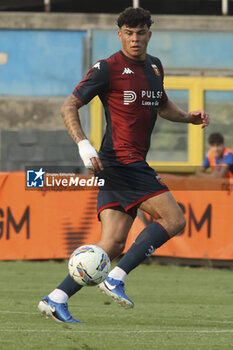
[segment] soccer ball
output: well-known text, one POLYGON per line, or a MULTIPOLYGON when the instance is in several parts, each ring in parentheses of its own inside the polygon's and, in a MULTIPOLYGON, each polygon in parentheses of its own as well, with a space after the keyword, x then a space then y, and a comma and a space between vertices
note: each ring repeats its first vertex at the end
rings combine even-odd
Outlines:
POLYGON ((97 285, 103 281, 104 281, 108 274, 110 270, 110 261, 108 256, 106 252, 101 248, 95 245, 83 245, 75 250, 71 255, 69 259, 68 266, 70 276, 79 284, 85 286, 93 286, 97 285))

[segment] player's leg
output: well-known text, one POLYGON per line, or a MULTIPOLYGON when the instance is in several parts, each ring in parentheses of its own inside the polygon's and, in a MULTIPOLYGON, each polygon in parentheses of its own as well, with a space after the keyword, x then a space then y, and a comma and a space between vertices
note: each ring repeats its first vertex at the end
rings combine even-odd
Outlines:
MULTIPOLYGON (((115 269, 119 269, 123 271, 121 280, 124 281, 128 273, 140 264, 145 258, 150 256, 155 250, 165 243, 172 237, 181 231, 185 226, 185 219, 179 206, 169 191, 160 194, 152 197, 141 203, 140 208, 150 214, 156 221, 148 225, 138 236, 135 241, 125 255, 121 259, 117 265, 118 266, 109 273, 113 275, 115 269)), ((126 308, 133 307, 133 303, 119 303, 126 308)), ((99 286, 104 292, 103 287, 110 276, 110 274, 104 283, 99 286)), ((115 298, 117 301, 117 294, 115 298)))
POLYGON ((53 318, 55 320, 59 322, 80 323, 80 322, 72 317, 68 309, 67 302, 69 298, 80 290, 83 287, 77 283, 71 278, 69 273, 62 282, 48 295, 47 295, 39 302, 38 307, 41 313, 47 317, 53 318))
POLYGON ((127 274, 142 262, 145 258, 150 256, 158 248, 168 241, 172 237, 179 233, 185 226, 185 218, 179 206, 170 192, 167 191, 157 196, 152 197, 141 203, 140 208, 150 214, 156 221, 146 226, 142 232, 138 236, 133 244, 117 265, 124 270, 127 274))
POLYGON ((100 218, 102 229, 101 238, 97 245, 101 247, 108 255, 111 261, 118 256, 123 252, 128 234, 131 227, 134 219, 128 214, 122 211, 117 210, 115 209, 106 209, 100 212, 100 218))
MULTIPOLYGON (((99 246, 107 252, 111 260, 117 257, 123 252, 128 234, 133 222, 135 215, 130 215, 125 212, 118 211, 110 209, 111 210, 107 209, 101 212, 100 217, 102 225, 102 234, 101 239, 98 243, 99 246)), ((119 267, 115 267, 109 274, 105 281, 98 286, 101 291, 115 299, 115 301, 127 308, 133 307, 134 304, 130 298, 125 294, 124 287, 124 279, 126 276, 126 272, 119 267)))
POLYGON ((171 193, 168 191, 164 193, 157 196, 152 197, 141 203, 140 208, 141 209, 151 215, 152 218, 161 225, 162 225, 167 232, 169 237, 173 237, 184 229, 186 222, 185 218, 181 209, 171 193))
MULTIPOLYGON (((123 251, 129 230, 133 222, 133 218, 129 215, 120 211, 111 209, 106 209, 101 212, 100 216, 102 225, 102 233, 101 240, 97 244, 107 252, 111 260, 117 256, 123 251)), ((80 321, 74 319, 69 312, 67 303, 68 299, 79 291, 82 287, 76 282, 68 274, 58 287, 40 301, 38 307, 41 313, 56 320, 57 321, 62 322, 79 323, 80 321)))

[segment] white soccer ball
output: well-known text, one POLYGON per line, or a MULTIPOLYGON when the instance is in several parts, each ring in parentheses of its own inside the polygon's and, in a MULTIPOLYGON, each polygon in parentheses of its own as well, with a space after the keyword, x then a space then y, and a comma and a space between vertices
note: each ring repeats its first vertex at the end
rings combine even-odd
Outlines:
POLYGON ((75 250, 71 255, 69 259, 68 266, 70 276, 79 284, 85 286, 93 286, 97 285, 103 281, 104 281, 108 274, 110 270, 110 260, 106 252, 101 248, 95 245, 83 245, 75 250))

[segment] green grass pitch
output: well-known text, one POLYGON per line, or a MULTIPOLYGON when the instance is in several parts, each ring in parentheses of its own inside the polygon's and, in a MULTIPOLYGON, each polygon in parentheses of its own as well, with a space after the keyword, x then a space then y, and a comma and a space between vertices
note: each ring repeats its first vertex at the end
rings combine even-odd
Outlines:
POLYGON ((135 303, 135 308, 131 310, 125 310, 116 304, 108 297, 100 293, 96 287, 85 287, 69 301, 69 308, 72 316, 86 322, 80 325, 58 323, 50 319, 46 319, 39 314, 37 307, 39 300, 56 286, 65 275, 67 271, 67 262, 28 262, 20 261, 16 262, 0 262, 0 350, 9 350, 125 350, 150 350, 154 349, 163 350, 228 350, 233 349, 233 271, 207 268, 193 268, 173 266, 162 266, 155 264, 140 266, 128 276, 126 291, 135 303))

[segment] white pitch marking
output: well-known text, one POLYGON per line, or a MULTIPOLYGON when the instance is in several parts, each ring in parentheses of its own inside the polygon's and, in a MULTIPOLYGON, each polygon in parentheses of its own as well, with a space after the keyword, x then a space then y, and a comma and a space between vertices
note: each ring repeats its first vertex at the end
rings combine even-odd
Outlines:
POLYGON ((17 314, 22 314, 35 315, 39 315, 39 312, 27 312, 13 311, 4 310, 0 310, 0 313, 4 313, 17 314))
MULTIPOLYGON (((2 313, 17 314, 21 314, 36 315, 40 315, 40 313, 38 312, 26 312, 14 311, 4 310, 0 310, 0 314, 2 313)), ((233 324, 233 321, 216 320, 205 320, 203 319, 198 321, 206 323, 212 323, 229 324, 233 324)), ((101 316, 110 315, 107 313, 102 313, 101 316)), ((183 318, 179 318, 179 320, 183 320, 184 321, 188 319, 183 318)))
POLYGON ((53 330, 47 330, 41 329, 43 330, 33 329, 27 329, 23 330, 15 329, 0 329, 1 332, 26 332, 43 333, 55 333, 57 332, 62 333, 60 332, 67 333, 87 333, 108 334, 119 333, 132 334, 143 333, 147 334, 156 333, 195 333, 199 334, 214 333, 218 334, 221 333, 233 333, 233 330, 229 329, 230 330, 195 330, 191 331, 187 330, 175 330, 171 329, 165 330, 144 330, 146 331, 138 330, 132 330, 126 331, 118 330, 120 331, 114 330, 106 331, 80 330, 75 331, 71 330, 59 330, 61 329, 53 330))

